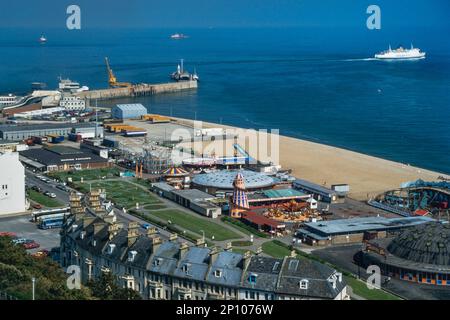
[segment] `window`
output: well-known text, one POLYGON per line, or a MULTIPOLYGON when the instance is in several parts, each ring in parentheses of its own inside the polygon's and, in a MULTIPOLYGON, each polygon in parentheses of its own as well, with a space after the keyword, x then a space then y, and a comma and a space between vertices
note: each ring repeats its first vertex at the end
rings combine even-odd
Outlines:
POLYGON ((304 290, 308 289, 308 283, 309 281, 305 279, 304 279, 300 281, 299 284, 300 289, 304 289, 304 290))
POLYGON ((257 278, 257 274, 251 273, 248 278, 249 283, 254 284, 256 283, 257 278))
POLYGON ((215 270, 215 274, 214 272, 215 277, 221 277, 222 275, 222 271, 220 270, 215 270))

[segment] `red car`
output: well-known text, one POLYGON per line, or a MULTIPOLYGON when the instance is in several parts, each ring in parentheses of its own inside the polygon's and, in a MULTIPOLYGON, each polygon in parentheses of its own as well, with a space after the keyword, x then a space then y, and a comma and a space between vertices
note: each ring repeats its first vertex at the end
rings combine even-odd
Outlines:
POLYGON ((0 232, 0 237, 13 237, 11 238, 17 237, 16 233, 12 232, 0 232))
POLYGON ((23 244, 24 248, 28 250, 31 249, 39 248, 40 246, 40 244, 32 240, 23 244))
POLYGON ((31 206, 35 209, 42 209, 42 205, 38 204, 34 204, 31 206))

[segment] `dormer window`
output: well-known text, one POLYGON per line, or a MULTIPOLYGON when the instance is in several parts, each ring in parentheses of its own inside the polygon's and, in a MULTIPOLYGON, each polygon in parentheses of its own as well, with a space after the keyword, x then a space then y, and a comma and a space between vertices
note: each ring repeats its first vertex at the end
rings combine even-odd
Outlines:
POLYGON ((109 244, 108 247, 108 254, 112 255, 111 254, 113 253, 116 246, 115 244, 109 244))
POLYGON ((83 230, 80 234, 80 239, 83 240, 85 236, 86 232, 84 231, 83 230))
POLYGON ((214 276, 218 278, 222 277, 222 270, 215 270, 214 275, 216 275, 214 276))
POLYGON ((131 251, 129 251, 128 254, 128 260, 129 262, 133 262, 134 261, 137 254, 137 251, 133 250, 131 251))
POLYGON ((92 246, 94 246, 95 247, 97 243, 95 239, 93 240, 92 241, 92 246))
POLYGON ((160 258, 156 258, 158 259, 155 259, 153 263, 155 267, 156 266, 160 266, 162 262, 162 259, 160 258))
POLYGON ((190 265, 187 263, 186 263, 182 266, 182 270, 184 273, 188 273, 189 271, 190 265))
POLYGON ((299 284, 300 289, 306 290, 307 288, 308 290, 309 281, 305 279, 304 279, 300 281, 299 284))
POLYGON ((256 283, 257 278, 257 274, 253 273, 251 273, 248 278, 249 283, 254 284, 256 283))

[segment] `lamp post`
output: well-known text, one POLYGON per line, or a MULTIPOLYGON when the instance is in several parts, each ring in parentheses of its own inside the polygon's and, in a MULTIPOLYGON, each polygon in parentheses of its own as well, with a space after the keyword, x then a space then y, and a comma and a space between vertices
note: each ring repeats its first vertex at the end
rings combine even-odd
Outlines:
POLYGON ((32 277, 32 299, 34 302, 35 298, 35 284, 36 280, 35 277, 32 277))
POLYGON ((205 241, 205 234, 204 230, 200 230, 201 233, 202 231, 202 239, 204 243, 205 241))

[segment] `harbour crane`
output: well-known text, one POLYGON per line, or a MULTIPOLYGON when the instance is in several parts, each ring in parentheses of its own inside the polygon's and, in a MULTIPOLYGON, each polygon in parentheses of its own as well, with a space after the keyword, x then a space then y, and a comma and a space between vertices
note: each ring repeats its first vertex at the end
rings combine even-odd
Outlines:
POLYGON ((117 79, 114 74, 113 71, 110 66, 109 62, 108 57, 105 57, 105 60, 109 78, 109 86, 113 88, 127 87, 131 87, 132 85, 131 83, 125 82, 117 82, 117 79))

